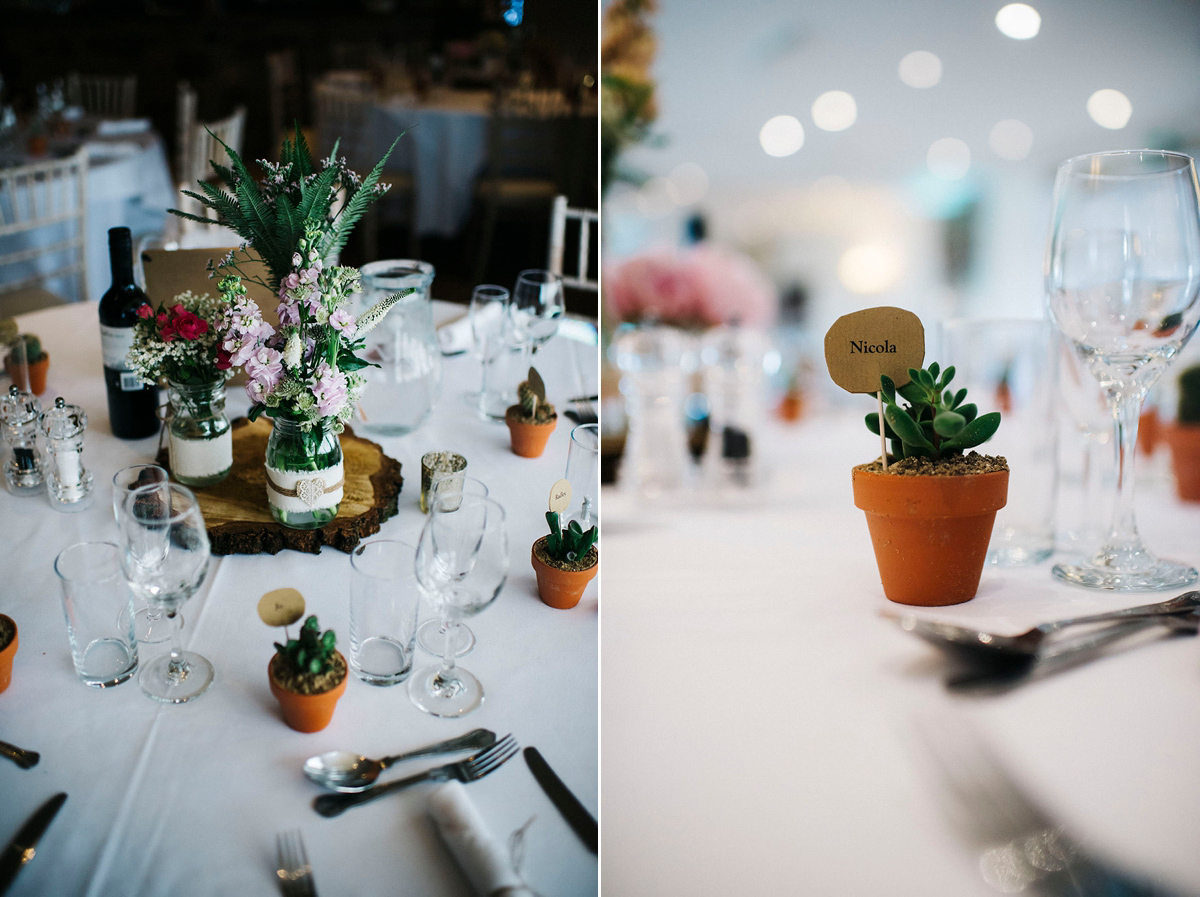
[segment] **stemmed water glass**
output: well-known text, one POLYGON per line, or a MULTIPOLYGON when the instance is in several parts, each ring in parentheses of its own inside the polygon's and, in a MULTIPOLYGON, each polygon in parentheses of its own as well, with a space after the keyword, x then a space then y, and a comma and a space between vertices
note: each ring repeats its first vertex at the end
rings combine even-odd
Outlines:
POLYGON ((465 494, 455 503, 444 498, 435 500, 419 542, 415 563, 417 579, 422 591, 435 603, 447 628, 442 665, 419 670, 409 681, 409 695, 418 708, 435 716, 456 717, 471 712, 483 702, 483 687, 475 676, 456 665, 451 636, 453 625, 465 616, 477 614, 494 601, 506 582, 509 563, 508 542, 503 508, 493 500, 465 494))
MULTIPOLYGON (((474 648, 476 641, 474 634, 465 623, 457 622, 449 624, 440 616, 424 621, 417 629, 417 645, 432 655, 441 656, 448 646, 458 658, 464 656, 474 648), (450 646, 445 643, 447 635, 451 638, 450 646)), ((488 487, 478 478, 444 473, 435 476, 430 489, 430 505, 445 498, 447 510, 453 510, 456 506, 455 501, 465 494, 487 499, 489 492, 488 487)))
POLYGON ((560 275, 544 270, 530 269, 519 273, 509 305, 509 315, 515 341, 523 350, 522 373, 528 368, 531 356, 558 331, 558 318, 564 313, 564 301, 562 279, 560 275))
POLYGON ((1064 580, 1088 587, 1124 591, 1170 589, 1195 581, 1198 571, 1188 565, 1158 558, 1145 547, 1138 533, 1134 511, 1134 465, 1140 407, 1146 393, 1196 330, 1200 315, 1200 207, 1193 159, 1183 154, 1144 150, 1094 154, 1070 159, 1059 167, 1055 186, 1053 219, 1046 264, 1046 287, 1051 317, 1104 390, 1113 419, 1118 470, 1118 493, 1109 534, 1098 551, 1078 562, 1056 564, 1053 574, 1064 580))
POLYGON ((481 361, 481 386, 479 390, 466 393, 465 399, 484 419, 503 419, 506 407, 502 393, 497 391, 494 381, 494 369, 501 355, 506 349, 506 329, 508 322, 509 291, 503 287, 487 284, 474 287, 468 314, 471 330, 474 355, 481 361))
MULTIPOLYGON (((179 609, 201 586, 206 576, 211 549, 196 496, 186 487, 170 483, 166 488, 150 485, 129 492, 122 504, 120 518, 123 553, 122 569, 134 595, 171 617, 177 615, 179 609)), ((143 690, 151 697, 164 702, 179 703, 193 699, 203 693, 213 681, 214 673, 211 663, 200 655, 181 649, 178 627, 171 630, 170 651, 143 665, 139 678, 143 690)))
MULTIPOLYGON (((123 502, 131 491, 146 486, 157 486, 165 490, 169 480, 168 472, 159 465, 141 464, 123 468, 112 477, 113 493, 112 500, 114 517, 118 525, 121 526, 121 510, 123 502)), ((137 640, 143 643, 161 643, 171 638, 171 630, 181 628, 184 623, 182 614, 177 612, 173 618, 167 616, 157 607, 144 605, 134 610, 134 629, 137 640)))

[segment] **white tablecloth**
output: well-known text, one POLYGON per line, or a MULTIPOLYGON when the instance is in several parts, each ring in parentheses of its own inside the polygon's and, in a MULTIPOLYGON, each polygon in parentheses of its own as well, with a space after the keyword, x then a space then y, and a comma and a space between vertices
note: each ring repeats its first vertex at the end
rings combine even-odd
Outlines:
MULTIPOLYGON (((157 441, 119 442, 108 431, 94 303, 42 311, 21 319, 22 330, 40 333, 53 359, 46 400, 60 394, 89 412, 84 464, 96 474, 96 503, 85 514, 59 515, 40 497, 22 499, 0 491, 0 610, 17 620, 21 637, 11 687, 0 696, 0 738, 42 752, 42 763, 28 772, 0 762, 0 843, 5 843, 37 805, 60 789, 71 796, 10 893, 14 895, 275 895, 275 833, 298 826, 304 833, 320 894, 465 896, 470 890, 424 812, 425 788, 419 786, 332 819, 320 818, 309 805, 319 789, 299 772, 304 757, 343 748, 378 758, 484 726, 538 748, 585 805, 597 812, 597 583, 592 583, 578 608, 563 612, 543 606, 538 597, 528 548, 544 527, 545 496, 564 471, 570 428, 564 417, 540 460, 521 459, 509 452, 507 429, 472 417, 459 396, 477 384, 479 367, 469 354, 446 359, 443 397, 431 421, 413 435, 378 440, 404 466, 399 515, 384 524, 379 537, 416 541, 424 518, 417 507, 420 455, 435 448, 459 451, 507 510, 512 553, 509 583, 492 607, 469 621, 479 645, 460 662, 482 680, 487 696, 482 709, 460 720, 436 719, 415 709, 402 686, 376 689, 352 678, 328 729, 310 736, 287 729, 267 688, 266 667, 280 633, 264 626, 255 613, 258 598, 273 587, 298 586, 324 627, 336 629, 343 652, 348 642, 348 556, 326 547, 320 555, 232 556, 214 559, 207 583, 184 608, 184 644, 213 661, 217 678, 210 691, 191 704, 163 707, 143 695, 136 681, 100 692, 81 685, 73 673, 53 561, 60 549, 80 539, 115 539, 108 482, 117 468, 152 459, 157 441)), ((471 798, 501 840, 536 814, 527 836, 526 878, 547 896, 595 893, 597 864, 554 810, 519 757, 470 788, 471 798)), ((580 353, 583 370, 595 370, 595 349, 557 338, 538 354, 553 401, 579 394, 573 353, 580 353)), ((445 762, 429 758, 404 763, 388 779, 445 762)), ((228 401, 233 414, 244 413, 249 401, 234 387, 228 401)), ((143 659, 164 648, 141 645, 143 659)))
POLYGON ((407 131, 388 166, 411 169, 417 188, 416 227, 421 235, 452 237, 460 232, 470 212, 475 182, 486 161, 490 95, 487 91, 450 92, 421 104, 401 99, 384 101, 375 106, 372 132, 376 139, 375 156, 381 156, 398 134, 407 131))
MULTIPOLYGON (((944 814, 913 738, 914 720, 947 715, 974 725, 1033 793, 1082 841, 1187 893, 1200 893, 1200 766, 1200 641, 1191 637, 1146 645, 993 699, 952 697, 941 684, 942 662, 934 650, 879 615, 893 606, 883 596, 862 512, 852 504, 850 468, 878 452, 858 413, 848 417, 821 416, 789 429, 774 426, 764 442, 775 473, 765 488, 724 505, 635 503, 612 489, 602 495, 604 586, 602 743, 605 897, 776 895, 964 897, 997 893, 981 880, 978 858, 944 814)), ((920 612, 924 615, 1015 633, 1044 620, 1162 600, 1178 592, 1116 595, 1058 584, 1045 564, 1029 569, 986 568, 977 598, 961 606, 920 612)), ((1159 482, 1140 491, 1139 521, 1148 544, 1162 555, 1200 564, 1200 505, 1184 506, 1159 482)))

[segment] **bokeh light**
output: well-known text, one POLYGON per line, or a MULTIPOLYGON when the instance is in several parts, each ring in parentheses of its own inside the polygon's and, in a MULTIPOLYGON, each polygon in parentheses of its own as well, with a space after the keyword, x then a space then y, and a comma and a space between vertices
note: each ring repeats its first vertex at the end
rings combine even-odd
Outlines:
POLYGON ((893 245, 881 242, 857 244, 844 252, 838 261, 837 270, 839 279, 848 290, 859 295, 873 295, 881 293, 895 286, 903 275, 905 266, 903 253, 893 245))
POLYGON ((784 157, 794 154, 804 145, 804 131, 802 125, 795 117, 788 115, 779 115, 768 120, 762 127, 759 134, 760 145, 767 154, 776 157, 784 157))
POLYGON ((707 193, 709 185, 709 179, 704 169, 698 164, 694 162, 685 162, 673 168, 667 178, 668 186, 668 191, 673 201, 679 206, 689 206, 700 202, 707 193))
POLYGON ((971 158, 970 150, 966 143, 956 138, 942 138, 932 143, 927 153, 927 166, 934 175, 945 180, 956 180, 962 178, 970 168, 971 158))
POLYGON ((1018 40, 1027 40, 1037 35, 1040 29, 1041 19, 1040 14, 1031 6, 1021 3, 1012 3, 1005 6, 998 11, 995 18, 995 24, 1002 34, 1010 38, 1018 40))
POLYGON ((1022 121, 1014 119, 998 121, 992 128, 989 135, 989 146, 997 156, 1010 161, 1021 161, 1028 156, 1033 144, 1033 133, 1030 127, 1022 121))
POLYGON ((822 94, 814 101, 811 111, 814 124, 822 130, 834 132, 845 130, 854 124, 857 118, 857 107, 853 96, 845 91, 833 90, 822 94))
POLYGON ((1116 130, 1124 128, 1132 115, 1132 103, 1123 93, 1114 89, 1101 89, 1092 94, 1087 103, 1087 110, 1090 117, 1100 126, 1109 129, 1116 130))
POLYGON ((934 53, 919 50, 910 53, 903 57, 899 65, 899 76, 902 82, 910 87, 921 89, 932 87, 939 83, 942 75, 942 62, 934 53))

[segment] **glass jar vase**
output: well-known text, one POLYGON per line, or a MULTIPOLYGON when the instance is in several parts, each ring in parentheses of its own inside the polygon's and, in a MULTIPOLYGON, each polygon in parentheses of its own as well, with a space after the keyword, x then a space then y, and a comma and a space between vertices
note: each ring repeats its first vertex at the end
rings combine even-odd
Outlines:
POLYGON ((228 477, 232 467, 232 443, 231 426, 225 414, 225 381, 221 379, 199 384, 183 384, 169 381, 170 418, 167 429, 171 472, 179 483, 191 487, 208 487, 228 477))
POLYGON ((273 519, 285 526, 296 529, 315 529, 325 525, 336 517, 343 494, 344 479, 343 458, 339 437, 333 430, 334 418, 325 418, 306 424, 280 415, 273 418, 273 428, 267 444, 265 464, 268 502, 273 519))

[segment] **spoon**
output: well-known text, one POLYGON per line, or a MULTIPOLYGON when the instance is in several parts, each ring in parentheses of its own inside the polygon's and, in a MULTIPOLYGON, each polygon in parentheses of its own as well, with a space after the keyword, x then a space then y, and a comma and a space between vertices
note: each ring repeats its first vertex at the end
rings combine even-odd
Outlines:
POLYGON ((1000 694, 1025 683, 1045 678, 1056 673, 1077 667, 1101 656, 1107 646, 1125 639, 1133 634, 1164 625, 1168 635, 1185 634, 1195 636, 1200 630, 1200 610, 1191 613, 1134 618, 1104 627, 1098 631, 1047 651, 1037 658, 1030 658, 1027 662, 981 667, 967 673, 949 676, 946 681, 947 688, 954 692, 1000 694))
POLYGON ((20 748, 6 742, 0 741, 0 756, 4 756, 11 760, 24 770, 36 766, 40 759, 40 755, 36 752, 20 748))
POLYGON ((909 614, 899 615, 888 613, 883 614, 897 621, 900 626, 956 658, 977 666, 1026 665, 1035 660, 1043 644, 1050 635, 1070 626, 1119 620, 1147 618, 1189 613, 1200 607, 1200 591, 1191 591, 1164 602, 1103 613, 1044 623, 1020 634, 1008 636, 983 632, 952 624, 921 619, 909 614))
POLYGON ((476 729, 462 736, 404 753, 376 760, 348 751, 332 751, 309 758, 303 765, 303 772, 311 780, 325 787, 341 792, 359 792, 373 784, 383 770, 402 760, 418 756, 476 749, 491 746, 496 740, 495 732, 484 729, 476 729))

